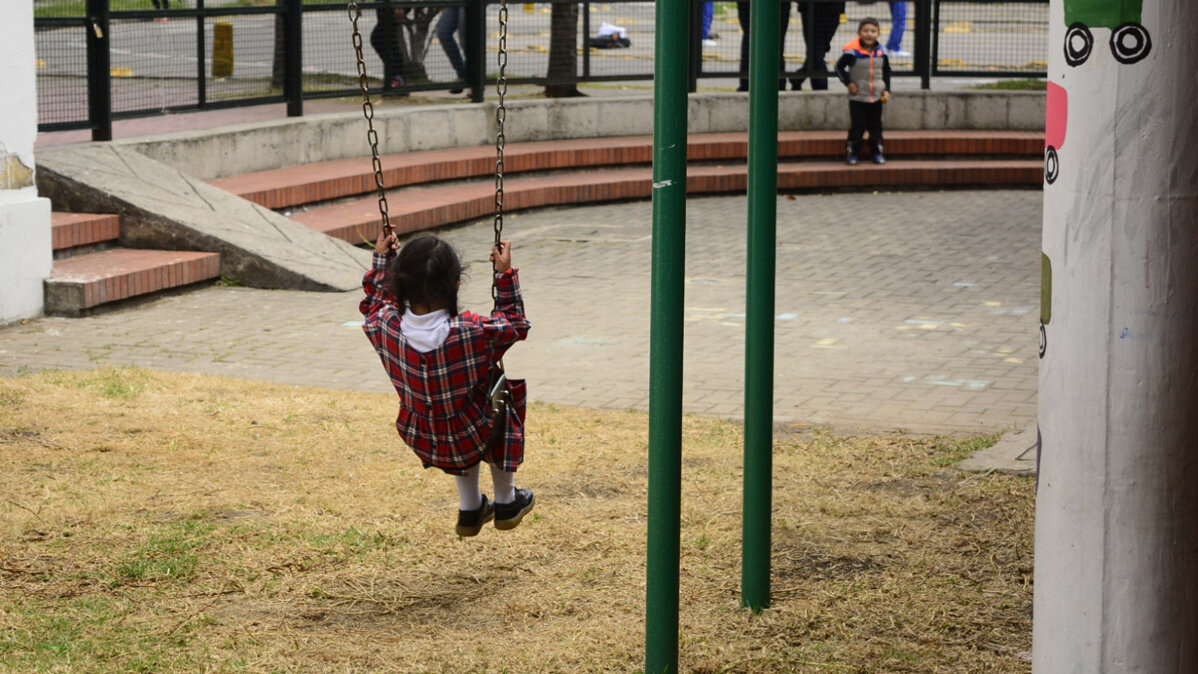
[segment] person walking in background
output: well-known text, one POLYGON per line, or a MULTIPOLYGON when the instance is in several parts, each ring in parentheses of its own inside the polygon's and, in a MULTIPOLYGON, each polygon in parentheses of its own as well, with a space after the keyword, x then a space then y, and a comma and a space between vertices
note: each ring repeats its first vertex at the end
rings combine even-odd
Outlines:
POLYGON ((830 49, 832 40, 839 26, 841 16, 845 10, 845 1, 796 0, 802 21, 802 27, 806 49, 804 65, 799 75, 790 79, 793 90, 800 90, 805 79, 810 77, 812 90, 828 90, 828 72, 826 56, 830 49))
MULTIPOLYGON (((463 52, 467 52, 465 36, 465 7, 448 7, 441 10, 436 29, 436 36, 454 71, 458 82, 466 82, 468 73, 466 63, 463 57, 463 52)), ((454 94, 462 93, 464 87, 457 87, 449 91, 454 94)))
POLYGON ((891 19, 891 26, 889 36, 885 48, 888 55, 898 58, 906 58, 912 55, 908 52, 902 49, 902 41, 904 36, 907 13, 907 2, 890 0, 889 4, 891 19))
POLYGON ((714 47, 719 45, 716 39, 718 35, 712 34, 710 30, 714 17, 714 2, 710 0, 703 3, 701 16, 702 24, 702 32, 701 34, 702 46, 707 47, 714 47))
MULTIPOLYGON (((742 33, 740 49, 738 92, 747 92, 749 88, 748 83, 750 39, 750 2, 736 2, 737 17, 742 33)), ((785 80, 780 78, 785 77, 785 66, 782 46, 784 45, 790 14, 790 0, 780 0, 779 29, 779 44, 778 59, 780 80, 778 88, 780 91, 785 89, 785 80)))
POLYGON ((403 45, 400 32, 406 16, 406 8, 376 8, 377 21, 370 34, 370 44, 384 64, 384 89, 393 89, 401 86, 406 83, 403 77, 404 65, 403 45))
MULTIPOLYGON (((169 10, 169 6, 170 0, 152 0, 154 8, 157 10, 169 10)), ((156 22, 162 22, 164 23, 168 21, 167 17, 163 16, 164 17, 157 17, 153 20, 156 22)))
POLYGON ((835 67, 836 74, 848 89, 851 126, 847 138, 846 160, 849 165, 855 165, 859 162, 860 147, 866 131, 868 131, 873 163, 884 164, 882 134, 882 119, 883 105, 889 100, 890 68, 886 53, 879 43, 880 28, 877 19, 868 16, 859 22, 858 37, 844 46, 843 52, 835 67))

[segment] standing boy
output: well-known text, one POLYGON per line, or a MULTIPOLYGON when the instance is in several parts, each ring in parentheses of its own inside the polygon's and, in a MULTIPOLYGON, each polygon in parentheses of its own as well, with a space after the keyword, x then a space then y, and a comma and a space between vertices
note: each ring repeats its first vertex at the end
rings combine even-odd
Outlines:
POLYGON ((867 130, 873 162, 877 164, 885 163, 882 141, 882 106, 889 100, 890 70, 888 57, 878 41, 880 30, 878 21, 872 17, 860 20, 857 38, 845 45, 842 55, 835 67, 838 78, 848 87, 851 125, 848 136, 846 161, 850 165, 857 165, 862 140, 867 130))

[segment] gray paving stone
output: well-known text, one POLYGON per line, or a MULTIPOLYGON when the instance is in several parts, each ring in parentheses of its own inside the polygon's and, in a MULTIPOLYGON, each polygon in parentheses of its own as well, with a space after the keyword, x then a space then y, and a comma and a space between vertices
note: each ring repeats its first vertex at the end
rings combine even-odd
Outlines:
MULTIPOLYGON (((945 192, 808 195, 778 199, 774 417, 779 424, 829 425, 851 429, 928 433, 995 432, 1034 425, 1036 411, 1038 298, 1041 195, 1035 191, 957 191, 945 192)), ((0 374, 10 376, 28 370, 126 364, 373 392, 390 392, 389 383, 358 325, 358 292, 327 293, 212 287, 89 318, 46 318, 0 329, 0 374)), ((648 409, 651 205, 638 202, 508 214, 505 238, 512 238, 533 328, 528 341, 513 348, 505 362, 511 376, 528 378, 532 398, 546 402, 618 409, 648 409)), ((739 419, 743 406, 745 304, 746 202, 744 196, 693 199, 688 203, 684 359, 684 411, 739 419)), ((488 221, 442 230, 471 265, 462 304, 479 312, 489 309, 487 249, 493 232, 488 221)))

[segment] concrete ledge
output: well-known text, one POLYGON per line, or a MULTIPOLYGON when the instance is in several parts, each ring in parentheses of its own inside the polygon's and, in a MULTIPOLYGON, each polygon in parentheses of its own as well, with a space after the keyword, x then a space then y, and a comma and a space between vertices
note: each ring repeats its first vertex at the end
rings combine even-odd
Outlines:
POLYGON ((1034 425, 1011 431, 1003 435, 993 446, 979 451, 957 464, 957 468, 971 472, 998 472, 1025 475, 1035 475, 1038 468, 1038 458, 1037 454, 1038 436, 1038 428, 1034 425))
MULTIPOLYGON (((274 168, 369 155, 365 122, 360 113, 339 113, 152 136, 114 142, 199 179, 208 180, 274 168)), ((887 108, 886 126, 891 130, 952 129, 1043 130, 1045 115, 1045 96, 1040 92, 909 92, 897 97, 887 108)), ((506 129, 507 142, 604 137, 652 134, 653 98, 639 97, 525 100, 509 102, 506 129)), ((481 103, 377 110, 374 120, 383 154, 493 144, 494 103, 481 103)), ((848 117, 843 92, 787 92, 779 95, 779 127, 782 131, 847 129, 848 117)), ((690 133, 745 132, 748 101, 746 94, 694 94, 689 101, 688 128, 690 133)))
POLYGON ((50 199, 56 210, 112 213, 121 216, 120 242, 124 247, 213 252, 221 254, 221 274, 242 284, 253 287, 343 291, 357 287, 370 263, 370 252, 316 232, 288 218, 226 192, 129 149, 109 144, 89 144, 47 149, 39 153, 37 177, 39 192, 50 199))

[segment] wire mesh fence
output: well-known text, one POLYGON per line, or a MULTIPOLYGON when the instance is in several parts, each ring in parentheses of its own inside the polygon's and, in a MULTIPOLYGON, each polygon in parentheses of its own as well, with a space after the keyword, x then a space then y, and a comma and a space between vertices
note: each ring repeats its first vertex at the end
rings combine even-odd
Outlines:
POLYGON ((1048 48, 1048 4, 1037 0, 1019 0, 999 2, 966 2, 954 0, 941 0, 935 4, 933 19, 933 74, 967 75, 1020 74, 1042 75, 1047 70, 1048 48))
MULTIPOLYGON (((271 4, 249 4, 239 0, 34 0, 38 73, 39 129, 95 128, 94 92, 103 87, 110 91, 109 117, 127 117, 183 110, 357 95, 357 67, 351 39, 352 24, 347 4, 293 0, 276 0, 271 4), (99 72, 88 55, 88 40, 107 49, 108 69, 99 72), (104 40, 92 38, 102 22, 104 40)), ((922 26, 914 10, 918 2, 868 2, 836 0, 796 0, 780 2, 782 85, 831 68, 844 45, 856 36, 858 22, 869 15, 877 19, 896 76, 920 74, 965 76, 998 75, 1043 76, 1047 58, 1047 0, 980 1, 934 0, 922 26), (929 62, 921 66, 913 56, 917 35, 930 36, 929 62)), ((366 70, 372 91, 402 95, 418 91, 471 89, 497 77, 498 0, 375 1, 357 3, 366 70)), ((509 3, 507 76, 510 84, 574 84, 591 81, 652 80, 654 68, 655 10, 654 1, 592 2, 553 0, 542 3, 509 3)), ((744 46, 750 3, 693 1, 692 44, 694 78, 741 78, 747 67, 744 46)))

